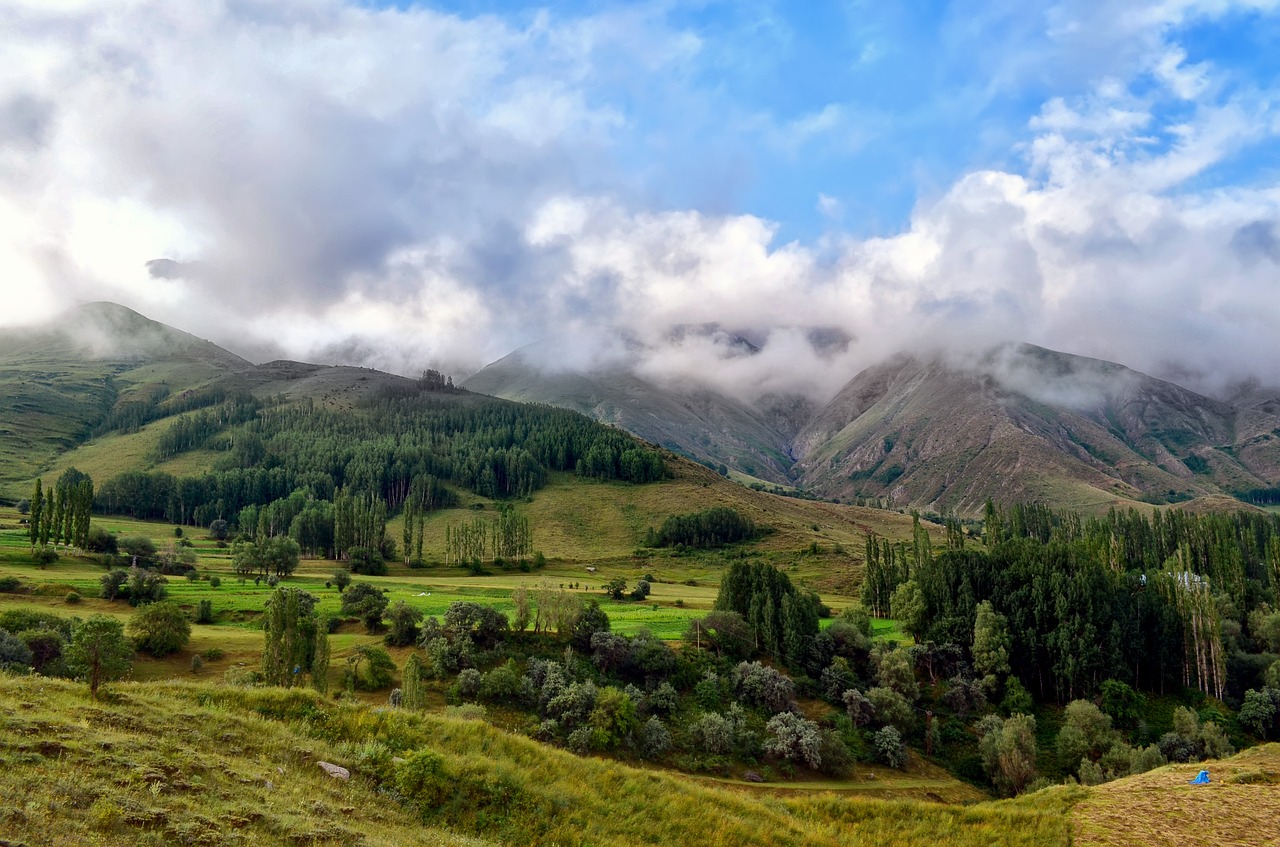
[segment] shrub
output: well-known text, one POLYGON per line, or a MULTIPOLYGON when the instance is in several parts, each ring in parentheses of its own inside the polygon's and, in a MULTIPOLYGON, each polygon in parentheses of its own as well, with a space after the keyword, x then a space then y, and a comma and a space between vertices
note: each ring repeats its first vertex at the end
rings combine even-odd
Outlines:
POLYGON ((202 599, 198 601, 195 618, 195 622, 199 624, 208 624, 212 623, 214 617, 213 612, 212 601, 208 599, 202 599))
POLYGON ((189 640, 191 627, 187 616, 175 602, 156 602, 141 608, 130 618, 128 630, 138 649, 159 658, 181 650, 189 640))
POLYGON ((704 715, 690 727, 690 733, 695 742, 703 752, 713 755, 723 755, 729 753, 733 748, 735 739, 733 726, 724 716, 714 713, 709 713, 704 715))
POLYGON ((357 647, 353 656, 348 658, 348 667, 349 681, 358 689, 373 691, 388 687, 392 684, 396 667, 389 654, 381 647, 374 645, 362 645, 357 647), (362 674, 358 671, 361 665, 365 668, 362 674))
POLYGON ((493 608, 466 601, 454 601, 446 610, 443 621, 444 630, 455 638, 465 636, 483 649, 491 649, 509 629, 509 624, 505 615, 493 608))
POLYGON ((883 687, 871 688, 865 695, 872 708, 875 720, 883 725, 892 725, 902 733, 909 732, 914 725, 915 714, 910 704, 895 690, 883 687))
POLYGON ((352 573, 369 576, 380 576, 387 574, 387 567, 383 555, 376 549, 365 547, 357 547, 348 551, 350 562, 350 569, 352 573))
POLYGON ((908 759, 906 744, 897 729, 892 726, 886 726, 876 732, 873 738, 873 745, 877 761, 897 769, 904 767, 908 759))
POLYGON ((60 557, 52 546, 48 545, 42 545, 34 550, 31 555, 33 561, 43 569, 48 566, 57 562, 60 557))
POLYGON ((209 586, 215 589, 219 588, 221 584, 221 578, 215 575, 209 578, 209 586))
POLYGON ((713 611, 704 618, 691 621, 683 637, 685 642, 733 660, 745 659, 755 652, 755 635, 751 627, 741 615, 732 611, 713 611))
POLYGON ((821 760, 820 770, 829 775, 841 777, 848 775, 854 765, 855 757, 839 733, 829 729, 821 729, 820 734, 820 745, 819 752, 821 760))
POLYGON ((389 623, 389 631, 384 637, 385 643, 391 646, 409 646, 415 644, 419 635, 419 623, 423 617, 421 610, 411 607, 403 601, 397 601, 390 609, 386 616, 389 623))
POLYGON ((20 580, 12 576, 4 576, 0 578, 0 593, 16 593, 20 586, 20 580))
POLYGON ((344 568, 340 568, 334 570, 331 576, 330 582, 336 587, 340 594, 351 584, 351 572, 344 568))
POLYGON ((49 676, 62 668, 61 658, 65 647, 65 642, 60 631, 56 629, 39 628, 20 631, 16 633, 17 638, 25 644, 32 654, 31 664, 35 671, 49 676))
POLYGON ((845 704, 848 717, 855 727, 865 726, 875 718, 875 710, 868 698, 855 688, 844 691, 841 699, 845 704))
POLYGON ((1132 751, 1130 760, 1129 773, 1133 775, 1144 773, 1167 764, 1167 760, 1155 744, 1142 748, 1137 748, 1132 751))
POLYGON ((474 699, 479 693, 482 680, 481 672, 470 667, 461 671, 458 675, 455 686, 458 696, 464 699, 474 699))
POLYGON ((517 670, 513 660, 509 660, 504 664, 483 675, 478 691, 480 697, 485 700, 493 702, 512 702, 519 698, 523 691, 523 679, 517 670))
POLYGON ((70 591, 65 596, 65 602, 69 604, 77 604, 82 600, 81 595, 75 591, 70 591))
POLYGON ((789 712, 783 712, 773 716, 766 725, 767 736, 764 747, 767 753, 791 762, 802 762, 812 768, 818 768, 822 763, 820 750, 822 745, 822 741, 817 724, 804 718, 789 712))
POLYGON ((91 525, 86 541, 86 549, 91 552, 103 554, 116 554, 118 550, 117 537, 100 526, 91 525))
POLYGON ((222 659, 224 656, 224 651, 221 649, 216 647, 207 649, 200 654, 207 661, 216 661, 222 659))
POLYGON ((7 670, 25 670, 31 668, 34 660, 32 651, 22 640, 5 630, 0 630, 0 669, 7 670))
POLYGON ((198 673, 202 671, 205 663, 203 658, 200 654, 196 654, 191 657, 190 668, 192 673, 198 673))
POLYGON ((744 703, 762 707, 776 713, 782 711, 788 707, 794 697, 795 689, 793 681, 784 674, 759 662, 741 662, 735 670, 734 683, 735 692, 744 703))
POLYGON ((438 754, 426 748, 410 754, 395 765, 394 774, 395 785, 400 795, 424 812, 438 805, 454 791, 454 780, 446 770, 443 758, 438 754))
POLYGON ((637 734, 636 743, 637 752, 643 759, 652 759, 661 756, 671 749, 671 735, 661 720, 655 716, 651 716, 641 727, 637 734))

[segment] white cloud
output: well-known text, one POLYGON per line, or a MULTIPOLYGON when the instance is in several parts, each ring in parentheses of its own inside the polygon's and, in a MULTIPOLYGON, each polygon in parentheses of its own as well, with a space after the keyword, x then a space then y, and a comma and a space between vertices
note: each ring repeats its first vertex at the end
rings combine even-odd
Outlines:
MULTIPOLYGON (((1189 64, 1174 31, 1183 21, 1227 15, 1227 3, 1117 4, 1064 3, 1029 18, 1055 50, 1036 69, 1090 74, 1088 83, 1049 97, 1029 123, 1019 163, 971 170, 919 205, 902 231, 875 239, 829 235, 817 245, 779 240, 780 223, 757 216, 654 207, 643 184, 614 161, 620 135, 637 131, 627 100, 660 77, 679 95, 706 47, 696 35, 671 29, 648 4, 565 21, 544 12, 519 25, 493 17, 462 19, 420 8, 379 10, 337 2, 104 2, 60 8, 32 4, 0 10, 0 77, 0 281, 10 302, 2 320, 25 320, 75 298, 114 298, 232 347, 273 345, 280 355, 360 362, 407 373, 429 365, 468 371, 553 328, 578 362, 615 361, 623 328, 647 346, 641 369, 656 377, 712 380, 743 396, 797 387, 816 395, 831 394, 860 368, 900 349, 921 344, 964 348, 1021 339, 1155 370, 1180 361, 1224 377, 1250 373, 1280 381, 1279 190, 1267 184, 1225 190, 1202 187, 1196 181, 1249 146, 1280 134, 1272 94, 1221 86, 1212 64, 1189 64), (815 344, 814 327, 839 330, 848 345, 815 344), (738 332, 764 347, 753 356, 733 344, 738 332), (721 330, 672 335, 670 327, 706 324, 721 330), (1164 117, 1170 98, 1179 100, 1176 122, 1164 117)), ((835 138, 858 144, 852 109, 834 102, 787 123, 763 117, 750 129, 785 151, 835 138)), ((1012 49, 992 58, 997 82, 1031 66, 1035 51, 1012 49)), ((834 222, 843 208, 834 195, 818 194, 818 209, 834 222)))

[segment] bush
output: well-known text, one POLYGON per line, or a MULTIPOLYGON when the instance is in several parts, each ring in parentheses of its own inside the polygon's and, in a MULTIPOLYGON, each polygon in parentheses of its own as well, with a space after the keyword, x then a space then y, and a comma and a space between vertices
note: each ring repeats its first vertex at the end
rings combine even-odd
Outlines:
POLYGON ((196 654, 191 657, 190 667, 191 673, 198 673, 202 671, 205 663, 203 658, 200 654, 196 654))
POLYGON ((0 670, 26 670, 33 666, 33 654, 30 648, 20 639, 5 630, 0 630, 0 670))
POLYGON ((130 619, 128 630, 138 649, 158 658, 174 653, 184 648, 190 637, 191 627, 187 616, 176 603, 165 601, 150 604, 139 609, 130 619))
POLYGON ((209 648, 201 653, 202 657, 207 661, 216 661, 222 659, 224 656, 224 651, 219 648, 209 648))
POLYGON ((446 770, 443 758, 438 754, 426 748, 410 754, 395 765, 394 776, 395 784, 400 795, 424 812, 438 805, 454 791, 454 780, 446 770))
POLYGON ((376 549, 364 547, 357 547, 348 551, 350 562, 350 569, 352 573, 369 576, 377 576, 386 575, 387 567, 382 554, 376 549))
POLYGON ((767 736, 764 747, 767 753, 791 762, 802 762, 812 768, 818 768, 822 763, 820 750, 822 745, 822 740, 817 724, 804 718, 789 712, 783 712, 773 716, 766 725, 767 736))
POLYGON ((88 534, 86 545, 87 551, 104 554, 116 554, 118 550, 117 537, 100 526, 91 525, 88 534))
POLYGON ((904 767, 908 759, 906 745, 897 729, 891 726, 886 726, 875 733, 873 737, 873 745, 877 761, 897 769, 904 767))
POLYGON ((751 627, 741 615, 732 611, 713 611, 704 618, 691 621, 683 637, 685 642, 733 660, 745 659, 755 653, 755 634, 751 627))
POLYGON ((330 581, 337 589, 340 594, 351 584, 351 573, 346 569, 340 568, 334 570, 331 576, 330 581))
POLYGON ((419 623, 423 617, 421 610, 411 607, 403 601, 397 601, 390 609, 386 616, 389 623, 389 631, 384 637, 384 642, 390 646, 409 646, 415 644, 419 635, 419 623))
POLYGON ((690 734, 701 751, 713 755, 725 755, 733 750, 735 738, 734 727, 724 716, 714 713, 709 713, 704 715, 690 727, 690 734))
POLYGON ((52 546, 48 545, 42 545, 34 550, 31 555, 33 561, 42 568, 46 567, 57 562, 60 557, 52 546))
POLYGON ((347 659, 348 665, 347 671, 348 681, 354 688, 371 691, 379 690, 390 686, 393 682, 396 666, 388 653, 381 647, 374 645, 361 645, 355 649, 354 654, 347 659), (359 670, 363 666, 363 673, 359 670))
POLYGON ((482 680, 481 672, 470 667, 461 671, 458 675, 455 687, 458 696, 464 699, 475 699, 479 693, 482 680))
POLYGON ((478 693, 482 699, 492 702, 514 702, 520 697, 523 691, 523 681, 512 659, 506 663, 484 674, 480 682, 478 693))
POLYGON ((787 708, 794 697, 795 689, 793 681, 784 674, 759 662, 741 662, 735 670, 734 687, 739 698, 745 703, 765 708, 775 713, 780 712, 787 708))
POLYGON ((75 591, 70 591, 65 596, 65 602, 69 604, 77 604, 82 600, 81 595, 75 591))
POLYGON ((19 590, 20 582, 18 578, 11 576, 4 576, 0 578, 0 593, 15 593, 19 590))
POLYGON ((660 719, 652 715, 641 727, 637 734, 636 743, 637 752, 643 759, 652 759, 661 756, 671 749, 671 735, 660 719))
POLYGON ((212 601, 208 599, 202 599, 198 601, 195 618, 195 622, 199 624, 212 624, 214 616, 213 613, 212 601))
POLYGON ((215 589, 219 588, 221 584, 221 580, 219 576, 214 575, 209 578, 209 586, 215 589))

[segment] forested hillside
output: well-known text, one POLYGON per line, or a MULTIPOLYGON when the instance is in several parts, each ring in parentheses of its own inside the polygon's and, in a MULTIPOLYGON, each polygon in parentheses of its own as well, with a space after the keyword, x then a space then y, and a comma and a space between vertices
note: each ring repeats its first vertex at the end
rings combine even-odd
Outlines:
POLYGON ((469 394, 443 394, 428 392, 397 396, 381 395, 348 412, 324 409, 308 398, 289 405, 233 401, 175 420, 159 440, 157 459, 169 458, 185 450, 204 449, 220 454, 210 473, 179 479, 168 473, 127 472, 106 481, 98 491, 98 506, 107 511, 204 526, 219 518, 235 524, 243 507, 265 505, 302 488, 314 499, 332 501, 337 491, 379 498, 394 512, 401 508, 415 486, 444 482, 483 497, 499 499, 526 496, 544 486, 549 471, 572 471, 588 478, 644 483, 662 478, 665 471, 661 454, 623 433, 566 410, 522 405, 469 394))

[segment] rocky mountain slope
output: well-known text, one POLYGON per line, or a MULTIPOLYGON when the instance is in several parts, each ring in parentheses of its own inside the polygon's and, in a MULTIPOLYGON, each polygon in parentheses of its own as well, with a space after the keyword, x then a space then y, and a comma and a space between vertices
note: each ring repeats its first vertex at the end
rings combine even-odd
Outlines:
POLYGON ((1005 345, 965 359, 900 355, 855 375, 828 403, 768 396, 748 404, 696 384, 662 388, 618 366, 607 372, 585 373, 540 369, 521 353, 511 354, 466 381, 467 388, 504 397, 572 407, 713 465, 720 464, 767 481, 798 486, 825 497, 871 498, 943 512, 976 513, 986 499, 1043 501, 1062 506, 1104 509, 1114 504, 1175 502, 1280 486, 1280 393, 1252 385, 1237 387, 1227 399, 1214 399, 1112 363, 1024 345, 1005 345))

